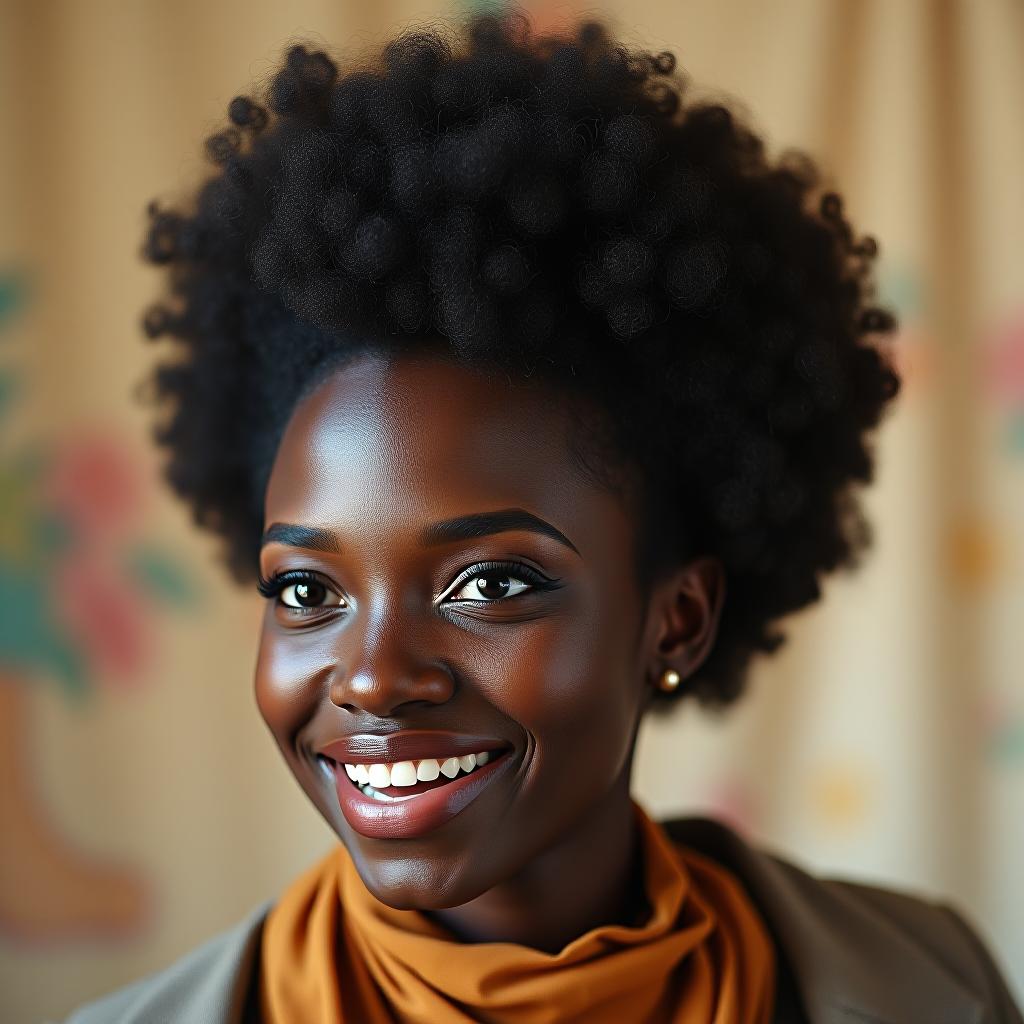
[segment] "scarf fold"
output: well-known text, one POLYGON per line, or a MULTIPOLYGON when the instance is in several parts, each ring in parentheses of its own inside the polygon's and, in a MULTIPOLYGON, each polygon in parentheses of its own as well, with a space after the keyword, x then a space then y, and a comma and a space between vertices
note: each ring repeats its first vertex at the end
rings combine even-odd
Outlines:
POLYGON ((466 1024, 485 1021, 506 1024, 619 1024, 771 1024, 775 996, 776 964, 774 947, 765 925, 734 874, 690 848, 677 846, 634 799, 633 806, 641 836, 646 891, 652 914, 642 926, 600 925, 575 938, 554 955, 509 942, 462 943, 419 911, 395 910, 377 900, 364 885, 343 843, 290 884, 268 914, 261 942, 260 1003, 264 1024, 466 1024))

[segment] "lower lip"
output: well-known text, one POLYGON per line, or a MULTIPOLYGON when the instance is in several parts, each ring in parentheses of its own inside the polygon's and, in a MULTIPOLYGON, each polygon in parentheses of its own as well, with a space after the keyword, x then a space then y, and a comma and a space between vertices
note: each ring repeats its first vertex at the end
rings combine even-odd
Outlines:
POLYGON ((329 762, 333 772, 340 808, 348 824, 357 832, 369 838, 393 839, 418 837, 443 825, 465 809, 486 787, 503 774, 512 760, 507 750, 486 764, 440 787, 390 803, 385 803, 366 796, 349 778, 342 764, 329 762))

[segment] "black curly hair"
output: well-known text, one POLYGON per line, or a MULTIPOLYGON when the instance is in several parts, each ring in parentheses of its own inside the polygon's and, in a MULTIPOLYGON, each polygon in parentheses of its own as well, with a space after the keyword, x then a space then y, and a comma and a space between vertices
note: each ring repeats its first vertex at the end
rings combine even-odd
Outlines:
POLYGON ((408 29, 340 70, 326 53, 295 43, 255 98, 237 96, 227 108, 231 124, 206 139, 206 155, 218 168, 177 211, 151 201, 143 256, 169 270, 166 293, 142 319, 148 337, 170 336, 176 353, 155 368, 143 396, 162 411, 154 437, 169 453, 165 475, 200 525, 224 536, 229 570, 239 583, 257 579, 264 492, 277 444, 295 402, 339 360, 370 348, 401 352, 440 342, 449 358, 538 378, 593 401, 608 426, 605 450, 642 482, 636 576, 645 589, 671 559, 699 553, 719 556, 727 572, 727 595, 714 648, 683 689, 655 697, 657 710, 691 694, 703 707, 721 710, 742 694, 751 655, 776 650, 786 639, 775 621, 819 599, 822 573, 857 565, 872 536, 851 489, 874 476, 868 437, 901 384, 886 354, 875 344, 897 328, 892 313, 873 304, 876 241, 854 236, 836 192, 823 190, 819 165, 798 149, 769 160, 764 141, 722 102, 694 101, 672 53, 629 50, 600 19, 539 35, 524 12, 514 9, 408 29))

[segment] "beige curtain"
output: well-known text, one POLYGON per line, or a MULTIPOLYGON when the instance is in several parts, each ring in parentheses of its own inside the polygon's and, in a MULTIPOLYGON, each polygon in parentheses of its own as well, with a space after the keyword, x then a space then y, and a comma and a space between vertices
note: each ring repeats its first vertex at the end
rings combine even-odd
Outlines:
MULTIPOLYGON (((289 41, 310 39, 341 56, 405 24, 455 10, 392 0, 360 5, 335 2, 2 0, 0 33, 0 563, 8 568, 0 609, 7 618, 7 659, 0 664, 0 1019, 41 1021, 168 962, 279 890, 333 841, 293 782, 258 718, 250 688, 260 602, 229 587, 216 564, 216 548, 160 488, 145 415, 130 398, 151 353, 140 341, 136 317, 158 282, 137 257, 147 200, 173 197, 202 175, 201 140, 224 121, 228 100, 268 74, 289 41), (43 476, 81 543, 63 556, 56 525, 39 517, 43 476), (29 627, 45 596, 71 626, 73 643, 29 627), (115 638, 100 636, 83 610, 105 600, 125 625, 115 638)), ((881 240, 881 296, 899 308, 904 326, 896 345, 906 389, 878 437, 878 482, 865 496, 877 541, 861 572, 828 580, 823 602, 789 622, 791 641, 777 657, 757 663, 747 699, 720 720, 688 708, 673 721, 644 725, 634 791, 654 814, 713 813, 812 869, 952 899, 971 915, 1024 1002, 1024 333, 1024 9, 1018 0, 747 0, 636 0, 606 9, 632 44, 674 51, 700 92, 738 98, 777 150, 796 145, 821 158, 858 228, 881 240)), ((535 7, 540 22, 572 15, 569 3, 535 7)))

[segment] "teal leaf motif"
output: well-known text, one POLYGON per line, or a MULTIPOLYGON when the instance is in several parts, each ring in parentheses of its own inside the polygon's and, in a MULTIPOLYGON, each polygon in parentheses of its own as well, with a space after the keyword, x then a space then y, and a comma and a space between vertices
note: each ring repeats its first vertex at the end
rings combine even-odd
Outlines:
POLYGON ((1013 455, 1024 456, 1024 407, 1015 411, 1011 416, 1007 436, 1009 450, 1013 455))
POLYGON ((44 573, 0 562, 0 664, 35 674, 39 672, 56 678, 67 696, 80 706, 89 694, 90 684, 88 669, 84 658, 58 624, 52 611, 48 587, 50 582, 44 573))
POLYGON ((997 761, 1004 764, 1008 764, 1013 762, 1024 761, 1024 718, 1009 723, 996 733, 992 745, 992 753, 997 761))
POLYGON ((0 417, 5 415, 18 391, 18 385, 15 377, 9 373, 0 372, 0 417))
POLYGON ((15 272, 3 275, 0 279, 0 327, 2 327, 19 312, 26 302, 28 293, 27 279, 24 274, 15 272))
POLYGON ((498 14, 505 6, 505 0, 463 0, 462 5, 465 8, 474 13, 487 13, 498 14))
POLYGON ((169 605, 181 608, 193 605, 198 601, 198 595, 191 581, 170 554, 149 544, 143 544, 130 549, 125 556, 126 569, 129 576, 144 592, 169 605))
POLYGON ((925 307, 922 282, 913 268, 907 265, 887 265, 883 263, 878 268, 877 298, 880 305, 895 308, 899 319, 915 319, 922 314, 925 307))

